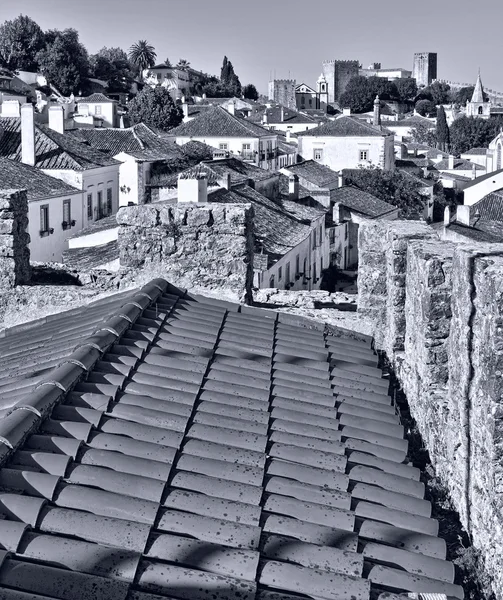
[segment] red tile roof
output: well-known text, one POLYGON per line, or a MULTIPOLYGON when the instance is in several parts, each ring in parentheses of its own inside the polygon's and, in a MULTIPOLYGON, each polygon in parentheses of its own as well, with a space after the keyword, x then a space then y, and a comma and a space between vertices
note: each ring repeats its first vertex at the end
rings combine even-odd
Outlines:
MULTIPOLYGON (((21 398, 15 410, 0 423, 0 486, 0 543, 0 595, 7 599, 36 598, 111 600, 158 600, 162 598, 235 600, 338 599, 378 597, 381 591, 442 593, 449 597, 463 598, 462 588, 453 584, 454 566, 446 560, 446 543, 440 538, 418 469, 406 462, 408 444, 369 340, 330 336, 310 320, 192 295, 156 279, 107 315, 88 339, 73 339, 76 351, 59 359, 60 366, 46 375, 35 391, 21 398)), ((71 340, 67 319, 53 333, 71 340)))
POLYGON ((308 136, 321 137, 358 137, 379 136, 384 137, 392 134, 380 128, 355 119, 349 116, 342 116, 323 124, 315 128, 305 131, 296 133, 300 137, 308 136))

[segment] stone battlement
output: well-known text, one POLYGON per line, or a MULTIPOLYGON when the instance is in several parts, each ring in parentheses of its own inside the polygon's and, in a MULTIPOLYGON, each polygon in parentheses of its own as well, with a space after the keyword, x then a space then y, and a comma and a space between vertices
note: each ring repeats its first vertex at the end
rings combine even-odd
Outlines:
POLYGON ((280 84, 296 85, 296 80, 294 79, 275 79, 271 81, 271 83, 280 84))
POLYGON ((321 63, 324 65, 338 64, 343 65, 347 64, 352 66, 356 63, 360 64, 358 60, 348 60, 333 59, 329 60, 325 60, 321 63))
POLYGON ((407 221, 394 221, 359 225, 358 312, 374 321, 375 347, 384 351, 393 365, 438 475, 446 486, 463 525, 483 557, 486 570, 491 577, 496 599, 503 600, 503 456, 503 325, 503 294, 500 283, 503 277, 503 244, 459 244, 440 240, 434 231, 425 224, 407 221))

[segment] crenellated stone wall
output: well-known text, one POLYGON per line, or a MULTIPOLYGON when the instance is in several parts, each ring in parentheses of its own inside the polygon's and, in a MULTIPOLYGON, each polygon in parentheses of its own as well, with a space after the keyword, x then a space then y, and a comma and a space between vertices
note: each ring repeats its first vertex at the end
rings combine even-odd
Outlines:
POLYGON ((25 190, 0 190, 0 292, 8 291, 17 285, 27 283, 30 278, 29 249, 30 236, 27 232, 28 226, 28 204, 25 190))
POLYGON ((196 204, 176 205, 148 204, 121 208, 117 215, 117 221, 120 225, 118 239, 121 266, 136 269, 148 268, 167 279, 175 285, 193 290, 216 290, 233 300, 251 301, 251 291, 253 280, 253 209, 251 205, 223 204, 196 204))
POLYGON ((439 240, 431 228, 417 222, 396 221, 384 223, 369 223, 359 226, 359 312, 373 320, 376 347, 385 351, 395 370, 438 474, 445 484, 475 547, 481 550, 488 573, 492 576, 494 591, 498 600, 503 600, 503 244, 458 244, 439 240))

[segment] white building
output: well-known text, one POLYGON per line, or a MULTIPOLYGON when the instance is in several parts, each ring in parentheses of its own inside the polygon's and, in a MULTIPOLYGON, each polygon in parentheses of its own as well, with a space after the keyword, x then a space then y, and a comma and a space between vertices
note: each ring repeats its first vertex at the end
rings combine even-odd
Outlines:
POLYGON ((76 124, 105 127, 118 127, 117 105, 117 101, 111 99, 100 93, 94 93, 87 97, 76 99, 76 110, 73 117, 76 124))
POLYGON ((202 113, 196 118, 180 125, 168 133, 175 138, 177 144, 183 145, 191 141, 197 141, 202 142, 220 151, 223 157, 233 155, 243 160, 251 162, 262 168, 276 170, 278 161, 277 156, 278 139, 276 134, 246 119, 240 118, 235 115, 233 105, 230 105, 228 110, 219 106, 214 107, 202 113))
POLYGON ((314 160, 336 171, 346 168, 353 168, 373 166, 386 170, 393 170, 395 160, 393 134, 378 125, 373 125, 359 121, 349 116, 343 115, 316 128, 298 134, 300 156, 305 160, 314 160))

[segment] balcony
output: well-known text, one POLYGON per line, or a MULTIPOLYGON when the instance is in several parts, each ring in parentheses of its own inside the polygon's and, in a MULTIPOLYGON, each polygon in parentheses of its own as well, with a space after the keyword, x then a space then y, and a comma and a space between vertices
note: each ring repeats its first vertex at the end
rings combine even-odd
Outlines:
POLYGON ((252 151, 243 151, 241 154, 241 156, 242 160, 247 161, 255 161, 256 157, 256 154, 252 151))

